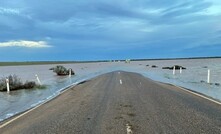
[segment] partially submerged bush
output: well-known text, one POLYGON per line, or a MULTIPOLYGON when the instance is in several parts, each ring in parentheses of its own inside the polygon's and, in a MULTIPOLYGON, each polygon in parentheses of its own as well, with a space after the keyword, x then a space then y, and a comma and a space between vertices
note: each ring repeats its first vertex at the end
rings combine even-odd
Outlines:
MULTIPOLYGON (((15 75, 9 75, 8 77, 10 89, 13 90, 15 90, 21 88, 23 84, 22 83, 21 79, 19 78, 15 75)), ((0 91, 6 91, 7 90, 6 83, 6 79, 4 78, 3 77, 0 81, 0 91)))
POLYGON ((23 86, 24 89, 28 89, 33 88, 36 86, 36 83, 32 81, 26 81, 24 85, 23 86))
MULTIPOLYGON (((54 72, 58 75, 69 75, 69 71, 70 69, 67 69, 63 66, 57 66, 53 68, 48 69, 50 70, 54 70, 52 71, 54 72)), ((75 75, 74 71, 71 69, 71 70, 71 75, 75 75)))
POLYGON ((153 68, 157 68, 159 66, 154 65, 150 66, 153 68))
POLYGON ((179 70, 180 68, 185 69, 187 68, 184 67, 179 65, 175 65, 171 67, 162 67, 162 69, 166 69, 173 70, 175 67, 175 70, 179 70))
MULTIPOLYGON (((7 78, 8 78, 9 82, 10 91, 22 89, 26 89, 39 88, 44 86, 38 85, 33 81, 26 81, 24 84, 22 81, 17 75, 9 75, 7 78)), ((0 80, 0 91, 7 91, 6 80, 6 78, 3 78, 1 79, 0 80)))

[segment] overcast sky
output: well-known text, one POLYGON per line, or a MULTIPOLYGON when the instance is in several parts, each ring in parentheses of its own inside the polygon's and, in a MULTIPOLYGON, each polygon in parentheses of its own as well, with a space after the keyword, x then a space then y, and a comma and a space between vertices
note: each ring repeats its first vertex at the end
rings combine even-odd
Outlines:
POLYGON ((111 59, 140 58, 159 58, 182 57, 209 56, 221 56, 221 0, 108 0, 17 0, 0 0, 0 61, 18 61, 53 60, 88 60, 111 59))

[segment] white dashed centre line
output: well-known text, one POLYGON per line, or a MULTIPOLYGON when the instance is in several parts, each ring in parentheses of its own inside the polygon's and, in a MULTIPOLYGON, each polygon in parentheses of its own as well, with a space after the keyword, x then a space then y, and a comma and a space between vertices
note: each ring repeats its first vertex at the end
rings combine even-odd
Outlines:
POLYGON ((127 134, 132 134, 131 125, 127 124, 126 123, 127 134))
POLYGON ((122 80, 120 78, 120 84, 122 84, 122 80))

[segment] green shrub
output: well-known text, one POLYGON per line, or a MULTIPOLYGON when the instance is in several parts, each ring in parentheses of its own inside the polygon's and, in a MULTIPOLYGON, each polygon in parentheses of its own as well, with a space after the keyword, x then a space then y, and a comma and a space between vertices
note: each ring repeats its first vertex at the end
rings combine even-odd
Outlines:
MULTIPOLYGON (((38 85, 33 81, 26 81, 24 84, 22 81, 17 75, 9 75, 7 78, 9 79, 9 83, 10 91, 22 89, 30 89, 37 88, 42 89, 47 87, 44 85, 38 85)), ((0 91, 7 91, 6 80, 6 78, 1 78, 0 81, 0 91)))
POLYGON ((30 81, 26 81, 26 82, 23 86, 24 89, 30 89, 35 87, 36 85, 37 84, 33 81, 28 82, 30 81))
MULTIPOLYGON (((69 75, 69 69, 67 69, 63 66, 57 66, 53 68, 48 69, 50 70, 54 70, 52 71, 54 72, 58 75, 69 75)), ((71 75, 75 75, 74 71, 71 69, 71 75)))

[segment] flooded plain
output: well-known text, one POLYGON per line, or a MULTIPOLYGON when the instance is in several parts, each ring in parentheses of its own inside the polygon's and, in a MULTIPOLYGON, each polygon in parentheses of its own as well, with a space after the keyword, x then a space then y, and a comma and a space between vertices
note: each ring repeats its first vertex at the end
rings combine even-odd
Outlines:
POLYGON ((37 74, 41 82, 45 85, 47 85, 47 89, 37 89, 23 90, 13 91, 9 93, 4 92, 0 92, 0 121, 1 121, 26 110, 50 99, 58 95, 63 90, 69 86, 74 85, 78 83, 83 81, 108 72, 120 70, 139 73, 151 79, 184 87, 206 95, 218 100, 221 100, 221 61, 220 57, 215 59, 194 59, 172 60, 157 60, 137 61, 133 61, 129 63, 121 62, 108 62, 88 63, 62 64, 67 68, 71 68, 75 71, 76 75, 71 77, 65 76, 58 76, 49 69, 57 65, 38 65, 16 66, 8 66, 0 67, 0 77, 7 77, 8 75, 15 74, 21 78, 24 82, 27 80, 32 81, 36 81, 35 75, 37 74), (180 65, 187 68, 186 70, 182 70, 182 73, 177 69, 175 75, 173 74, 173 70, 162 69, 162 67, 170 67, 175 65, 180 65), (207 83, 207 74, 209 68, 211 72, 210 84, 207 83), (151 66, 155 65, 155 67, 151 66))

